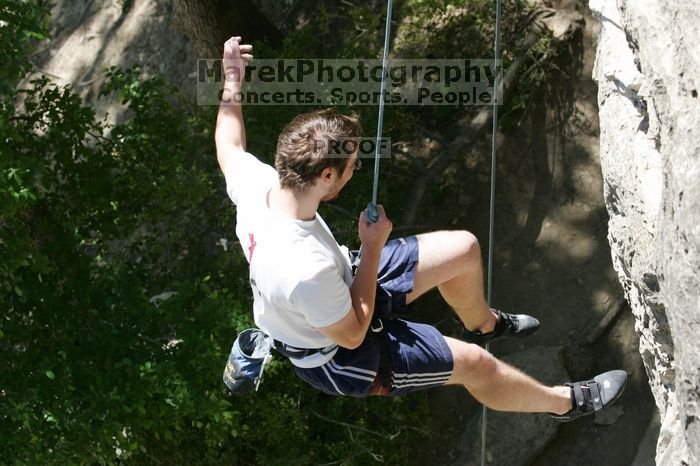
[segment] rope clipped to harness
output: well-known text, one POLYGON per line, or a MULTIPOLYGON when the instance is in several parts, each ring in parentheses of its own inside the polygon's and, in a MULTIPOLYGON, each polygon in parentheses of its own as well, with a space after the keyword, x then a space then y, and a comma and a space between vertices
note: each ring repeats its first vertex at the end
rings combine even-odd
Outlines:
POLYGON ((385 92, 387 72, 388 53, 390 34, 392 7, 392 0, 388 0, 387 9, 382 66, 382 74, 380 88, 380 98, 375 147, 374 173, 372 199, 367 207, 367 214, 368 220, 372 223, 377 222, 379 218, 377 208, 378 182, 380 159, 380 140, 382 135, 384 111, 385 92))

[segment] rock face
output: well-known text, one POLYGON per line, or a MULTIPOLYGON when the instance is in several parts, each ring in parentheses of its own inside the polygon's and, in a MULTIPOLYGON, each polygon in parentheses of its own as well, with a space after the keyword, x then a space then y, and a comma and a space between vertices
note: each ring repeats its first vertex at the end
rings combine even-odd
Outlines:
POLYGON ((59 0, 51 4, 51 40, 44 42, 32 59, 37 69, 36 75, 31 75, 20 85, 25 85, 38 74, 47 74, 57 85, 69 85, 101 116, 108 114, 111 124, 123 117, 124 107, 117 104, 117 99, 102 99, 96 98, 104 85, 105 78, 104 69, 114 66, 126 67, 138 65, 146 77, 162 74, 171 83, 176 85, 185 95, 196 96, 196 70, 198 56, 188 38, 176 28, 177 18, 173 13, 172 2, 165 0, 140 0, 113 2, 105 1, 77 0, 67 1, 59 0))
POLYGON ((606 204, 610 216, 609 237, 614 265, 636 318, 636 329, 640 337, 640 348, 662 421, 656 456, 657 465, 696 465, 700 459, 700 414, 698 410, 700 376, 700 166, 700 7, 692 2, 660 2, 653 0, 590 0, 590 7, 601 23, 594 78, 599 84, 600 152, 606 204))

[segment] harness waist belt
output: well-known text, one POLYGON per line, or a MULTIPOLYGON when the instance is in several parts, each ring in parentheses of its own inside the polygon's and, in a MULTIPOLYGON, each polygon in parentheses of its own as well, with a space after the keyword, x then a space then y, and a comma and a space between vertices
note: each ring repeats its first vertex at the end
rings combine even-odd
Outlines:
POLYGON ((325 355, 333 351, 337 348, 337 345, 332 345, 322 348, 297 348, 274 339, 274 349, 284 356, 293 359, 299 360, 317 354, 325 355))

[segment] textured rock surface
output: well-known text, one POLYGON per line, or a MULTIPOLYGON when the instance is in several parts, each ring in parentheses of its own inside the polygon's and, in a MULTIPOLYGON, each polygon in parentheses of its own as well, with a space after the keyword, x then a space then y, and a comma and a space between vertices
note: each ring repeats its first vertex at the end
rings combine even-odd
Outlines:
MULTIPOLYGON (((162 74, 185 94, 194 96, 196 92, 196 75, 197 55, 187 37, 176 29, 171 2, 164 0, 139 0, 118 2, 81 0, 59 0, 52 2, 51 17, 51 38, 32 58, 39 72, 47 75, 58 85, 71 85, 99 115, 109 114, 111 123, 119 119, 124 109, 115 99, 97 99, 105 79, 104 69, 114 66, 127 67, 137 65, 143 70, 145 76, 162 74)), ((33 75, 24 80, 29 81, 33 75)))
POLYGON ((700 341, 697 337, 700 329, 700 106, 700 8, 690 2, 661 2, 650 0, 590 0, 590 6, 602 24, 594 76, 599 86, 600 143, 606 205, 610 216, 609 235, 614 265, 636 318, 636 328, 640 336, 640 348, 660 414, 662 424, 657 447, 657 464, 697 464, 700 459, 700 422, 698 410, 700 341))

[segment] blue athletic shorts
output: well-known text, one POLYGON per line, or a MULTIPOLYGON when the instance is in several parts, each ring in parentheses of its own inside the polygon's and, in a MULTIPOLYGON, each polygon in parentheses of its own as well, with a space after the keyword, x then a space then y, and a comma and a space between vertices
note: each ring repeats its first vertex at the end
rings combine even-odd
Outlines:
MULTIPOLYGON (((411 309, 405 302, 406 294, 412 291, 414 275, 418 260, 418 244, 415 236, 389 241, 382 251, 378 274, 378 285, 374 313, 382 319, 386 332, 388 353, 392 375, 388 395, 392 396, 442 385, 451 377, 453 366, 453 356, 442 334, 430 325, 412 322, 392 317, 395 313, 402 313, 411 309)), ((321 366, 307 369, 294 367, 297 376, 327 394, 360 397, 368 396, 374 384, 380 360, 380 352, 370 328, 361 346, 353 350, 340 347, 333 359, 321 366)))

